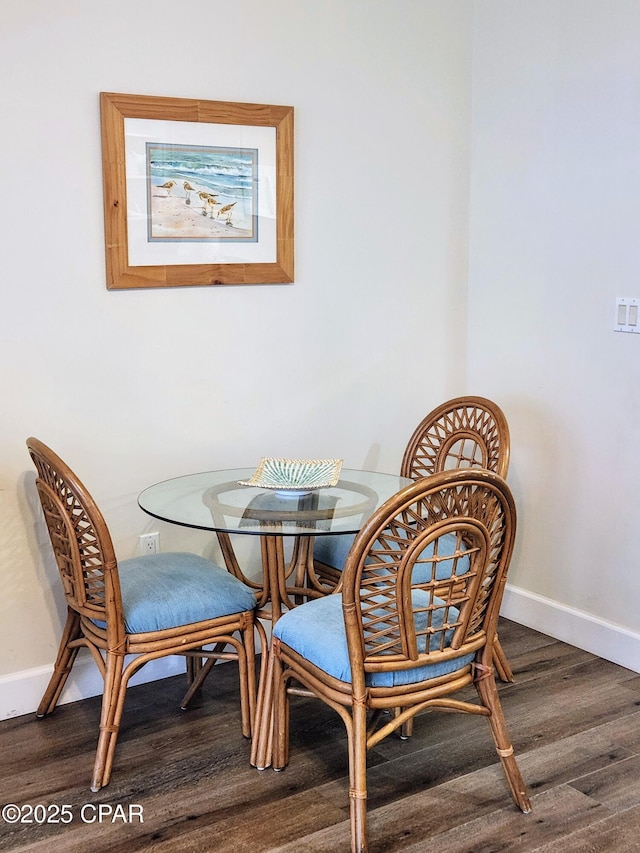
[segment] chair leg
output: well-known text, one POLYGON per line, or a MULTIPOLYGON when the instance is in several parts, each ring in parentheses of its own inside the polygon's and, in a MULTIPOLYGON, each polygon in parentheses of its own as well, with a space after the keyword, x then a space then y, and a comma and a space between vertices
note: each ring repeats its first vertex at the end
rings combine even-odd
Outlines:
MULTIPOLYGON (((216 658, 209 658, 203 665, 202 657, 195 658, 187 657, 187 671, 188 689, 180 703, 181 710, 187 710, 189 704, 194 695, 202 686, 214 665, 218 662, 216 658)), ((214 646, 214 653, 219 653, 224 649, 225 643, 219 643, 214 646)))
POLYGON ((96 792, 108 784, 121 720, 127 681, 123 679, 124 656, 111 652, 107 652, 99 738, 94 765, 91 791, 96 792))
POLYGON ((475 681, 475 687, 484 706, 488 708, 490 712, 488 719, 492 732, 496 750, 501 762, 515 802, 524 813, 530 813, 531 805, 524 782, 515 758, 513 747, 509 738, 503 711, 498 694, 493 673, 486 675, 482 676, 475 681))
MULTIPOLYGON (((287 683, 283 677, 283 668, 280 658, 272 651, 269 657, 269 667, 272 684, 273 695, 272 699, 273 705, 273 732, 272 763, 274 770, 282 770, 289 764, 289 729, 290 711, 289 696, 287 690, 287 683)), ((267 724, 266 714, 262 716, 261 726, 267 724)))
POLYGON ((77 656, 79 645, 70 645, 82 636, 79 613, 68 607, 66 622, 60 642, 57 656, 54 666, 54 670, 45 692, 36 711, 36 718, 42 718, 53 712, 77 656))
MULTIPOLYGON (((415 718, 411 717, 402 724, 399 731, 399 736, 402 740, 406 740, 410 738, 413 734, 414 723, 414 719, 415 718)), ((396 713, 399 713, 404 709, 398 708, 396 713)))
POLYGON ((366 708, 362 702, 352 705, 352 725, 347 728, 349 747, 349 763, 350 785, 349 793, 350 803, 351 849, 352 853, 364 853, 368 850, 366 812, 367 806, 367 781, 366 768, 367 746, 367 729, 366 708))
POLYGON ((500 680, 504 682, 514 682, 514 676, 501 644, 497 635, 496 634, 493 650, 493 662, 500 680))
MULTIPOLYGON (((186 659, 186 670, 187 686, 191 687, 195 681, 199 678, 203 665, 203 661, 202 657, 188 656, 186 659)), ((201 684, 204 679, 198 683, 201 684)), ((197 688, 192 692, 196 692, 197 688)))

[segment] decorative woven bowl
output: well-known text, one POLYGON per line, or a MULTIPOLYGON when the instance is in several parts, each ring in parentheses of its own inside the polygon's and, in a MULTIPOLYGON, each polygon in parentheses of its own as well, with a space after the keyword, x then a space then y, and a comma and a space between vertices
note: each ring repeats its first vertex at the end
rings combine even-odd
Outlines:
POLYGON ((249 480, 239 481, 239 485, 244 485, 273 490, 287 495, 304 494, 319 489, 334 486, 338 482, 342 465, 342 459, 305 460, 263 457, 258 465, 255 472, 249 480))

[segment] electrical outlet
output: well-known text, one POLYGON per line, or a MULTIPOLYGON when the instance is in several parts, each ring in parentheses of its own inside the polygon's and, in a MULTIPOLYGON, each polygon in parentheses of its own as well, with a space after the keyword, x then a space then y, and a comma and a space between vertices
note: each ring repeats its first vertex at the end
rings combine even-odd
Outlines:
POLYGON ((159 536, 159 531, 146 534, 140 535, 139 539, 140 545, 140 550, 143 555, 148 554, 154 554, 158 553, 160 549, 159 536))

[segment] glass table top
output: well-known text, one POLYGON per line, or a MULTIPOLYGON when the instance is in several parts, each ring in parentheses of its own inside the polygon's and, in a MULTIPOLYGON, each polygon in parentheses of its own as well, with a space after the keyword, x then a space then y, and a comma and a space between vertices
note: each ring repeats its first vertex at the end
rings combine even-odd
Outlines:
POLYGON ((242 468, 191 474, 164 481, 147 488, 138 497, 139 506, 147 513, 161 520, 183 526, 220 532, 265 535, 315 536, 342 533, 357 533, 376 508, 413 480, 394 475, 343 468, 338 483, 332 487, 309 491, 305 494, 287 494, 239 484, 239 480, 249 480, 255 468, 242 468))

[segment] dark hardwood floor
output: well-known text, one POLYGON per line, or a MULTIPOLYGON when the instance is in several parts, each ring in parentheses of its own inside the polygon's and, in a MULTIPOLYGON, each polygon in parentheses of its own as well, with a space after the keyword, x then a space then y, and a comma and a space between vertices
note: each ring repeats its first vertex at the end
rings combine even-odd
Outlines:
MULTIPOLYGON (((32 812, 33 823, 0 823, 0 850, 72 853, 131 851, 237 853, 241 851, 291 853, 337 853, 349 850, 346 745, 343 726, 336 714, 314 700, 299 698, 292 703, 291 762, 285 772, 257 771, 249 766, 249 742, 240 736, 235 665, 224 665, 210 677, 198 702, 186 714, 177 710, 185 680, 180 677, 129 689, 111 783, 95 795, 88 791, 100 713, 98 698, 59 707, 49 719, 38 721, 31 715, 0 722, 0 803, 49 807, 32 812), (39 823, 67 804, 57 817, 70 823, 39 823)), ((449 853, 503 851, 544 851, 548 853, 640 851, 640 675, 516 624, 503 620, 500 635, 517 681, 499 688, 520 767, 532 795, 533 813, 523 816, 514 805, 497 761, 485 719, 433 711, 416 719, 414 736, 406 742, 393 737, 378 745, 369 755, 369 833, 371 853, 449 853)))

